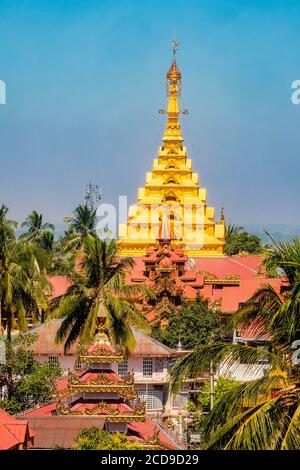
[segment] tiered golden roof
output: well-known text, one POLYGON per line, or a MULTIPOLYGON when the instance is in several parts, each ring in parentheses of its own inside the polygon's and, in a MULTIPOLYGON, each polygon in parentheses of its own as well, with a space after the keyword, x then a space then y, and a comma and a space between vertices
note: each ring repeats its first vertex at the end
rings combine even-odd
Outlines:
POLYGON ((120 363, 124 358, 122 351, 112 345, 108 335, 104 330, 103 318, 101 326, 101 319, 98 326, 98 332, 95 336, 92 344, 87 347, 80 345, 78 350, 77 365, 82 368, 75 373, 69 371, 67 383, 55 394, 57 414, 66 415, 94 415, 101 416, 105 419, 110 422, 143 421, 146 416, 145 404, 140 402, 137 397, 137 393, 134 386, 134 372, 128 373, 126 377, 120 377, 111 367, 113 363, 120 363))
POLYGON ((219 223, 215 223, 215 212, 213 207, 207 207, 206 194, 206 189, 198 187, 198 174, 192 171, 192 162, 187 156, 187 150, 183 143, 179 115, 186 112, 180 110, 179 99, 181 92, 181 73, 174 58, 171 66, 167 74, 167 88, 168 104, 167 109, 164 113, 168 116, 162 145, 159 149, 158 158, 154 160, 152 171, 146 174, 146 185, 138 190, 138 203, 130 207, 128 223, 119 225, 119 247, 121 256, 143 256, 147 249, 155 246, 159 237, 159 227, 163 212, 166 208, 170 217, 171 232, 174 238, 173 245, 184 248, 185 253, 191 256, 222 256, 224 243, 224 219, 219 223))

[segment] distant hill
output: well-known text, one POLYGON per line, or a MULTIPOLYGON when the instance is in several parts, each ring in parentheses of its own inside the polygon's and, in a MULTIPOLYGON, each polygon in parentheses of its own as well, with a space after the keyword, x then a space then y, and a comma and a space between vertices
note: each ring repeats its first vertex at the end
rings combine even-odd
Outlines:
MULTIPOLYGON (((289 225, 281 224, 257 225, 253 225, 241 224, 246 230, 253 234, 257 235, 261 238, 264 243, 268 243, 269 239, 265 232, 266 231, 270 233, 276 240, 283 241, 292 240, 293 237, 300 237, 300 225, 293 226, 289 225)), ((66 224, 59 222, 55 224, 56 229, 55 232, 55 239, 62 235, 66 229, 66 224)), ((17 235, 20 235, 22 232, 21 228, 17 230, 17 235)), ((235 225, 241 225, 236 223, 235 225)))
POLYGON ((251 233, 259 236, 265 243, 270 241, 265 231, 269 232, 273 238, 279 241, 286 241, 291 240, 295 237, 300 237, 300 225, 296 226, 292 226, 283 224, 272 224, 264 226, 258 225, 244 225, 244 228, 251 233))

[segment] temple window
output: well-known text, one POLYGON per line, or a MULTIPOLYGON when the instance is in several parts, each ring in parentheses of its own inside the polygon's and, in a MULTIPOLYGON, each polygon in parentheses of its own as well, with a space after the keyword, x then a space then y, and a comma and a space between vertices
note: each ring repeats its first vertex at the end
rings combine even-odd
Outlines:
POLYGON ((153 362, 152 357, 144 357, 143 360, 143 377, 146 378, 152 378, 153 374, 153 362))
POLYGON ((128 359, 125 359, 124 361, 118 364, 118 375, 120 375, 123 379, 128 373, 128 359))
POLYGON ((83 366, 83 365, 80 359, 78 358, 76 362, 75 363, 75 369, 76 371, 81 370, 82 370, 83 366))

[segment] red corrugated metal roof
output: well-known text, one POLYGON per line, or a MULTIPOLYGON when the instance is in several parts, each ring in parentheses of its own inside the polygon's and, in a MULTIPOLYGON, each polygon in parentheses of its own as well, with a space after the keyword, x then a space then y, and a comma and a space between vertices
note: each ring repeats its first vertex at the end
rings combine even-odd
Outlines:
POLYGON ((275 290, 279 293, 280 291, 280 287, 282 283, 282 279, 249 279, 247 280, 241 280, 239 286, 224 286, 222 290, 222 311, 227 312, 234 312, 239 308, 239 304, 245 302, 259 289, 265 285, 269 284, 273 286, 275 290))
POLYGON ((263 341, 270 341, 272 337, 269 333, 267 333, 262 322, 254 321, 250 322, 252 323, 242 326, 241 325, 238 329, 237 336, 238 334, 237 339, 248 341, 258 340, 263 341))
POLYGON ((149 419, 147 419, 143 422, 137 422, 128 424, 128 431, 131 432, 138 433, 144 441, 148 441, 150 439, 158 432, 159 440, 164 444, 173 449, 177 448, 174 443, 166 433, 159 427, 158 427, 156 423, 149 419))
POLYGON ((56 446, 60 446, 64 448, 69 448, 73 446, 75 437, 83 428, 96 427, 101 430, 103 429, 105 421, 97 416, 42 416, 30 416, 28 419, 29 424, 36 433, 33 447, 36 449, 52 449, 56 446))
POLYGON ((254 278, 257 274, 258 269, 263 259, 262 257, 259 256, 255 257, 235 257, 213 258, 193 258, 194 261, 197 267, 201 272, 205 272, 210 273, 214 275, 220 279, 224 279, 227 275, 234 274, 239 275, 241 279, 245 279, 254 278))
POLYGON ((70 286, 71 284, 67 277, 58 275, 59 276, 49 276, 48 279, 50 282, 52 286, 52 294, 49 296, 50 300, 59 297, 64 294, 65 294, 67 290, 70 286))
MULTIPOLYGON (((43 355, 43 354, 48 355, 64 355, 64 342, 56 343, 55 339, 57 331, 61 324, 62 320, 60 319, 53 319, 35 328, 30 330, 30 333, 37 333, 37 339, 30 347, 34 354, 43 355)), ((78 342, 76 342, 71 345, 69 353, 71 354, 75 354, 77 348, 78 342)))
POLYGON ((52 402, 46 405, 43 405, 33 410, 25 412, 23 416, 27 419, 27 417, 32 417, 37 416, 35 417, 42 416, 51 416, 54 414, 52 413, 56 411, 56 403, 54 402, 52 402))
POLYGON ((0 450, 8 450, 13 448, 21 444, 26 444, 29 439, 35 436, 35 434, 32 430, 28 428, 28 424, 27 420, 19 420, 12 416, 4 410, 0 408, 0 450))

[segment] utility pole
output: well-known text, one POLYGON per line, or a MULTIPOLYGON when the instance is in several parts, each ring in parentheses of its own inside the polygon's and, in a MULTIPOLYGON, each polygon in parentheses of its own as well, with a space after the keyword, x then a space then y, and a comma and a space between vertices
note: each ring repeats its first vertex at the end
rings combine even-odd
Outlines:
POLYGON ((101 188, 97 185, 95 185, 90 182, 85 186, 84 197, 87 205, 91 211, 95 210, 97 207, 102 197, 101 194, 101 188))

